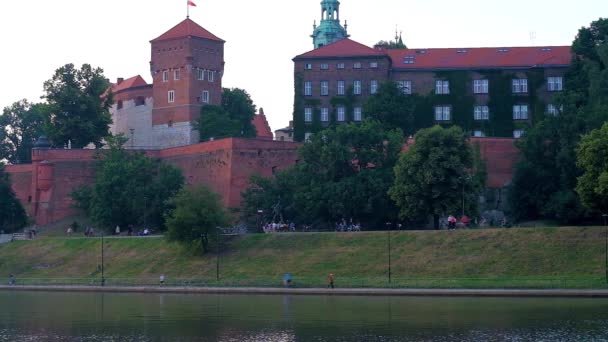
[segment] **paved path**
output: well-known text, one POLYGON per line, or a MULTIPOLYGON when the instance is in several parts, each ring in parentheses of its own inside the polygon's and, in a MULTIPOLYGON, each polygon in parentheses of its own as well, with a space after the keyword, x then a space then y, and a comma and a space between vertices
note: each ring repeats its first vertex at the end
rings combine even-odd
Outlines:
POLYGON ((110 286, 106 287, 94 286, 14 286, 0 285, 0 291, 50 291, 73 292, 112 292, 171 293, 214 294, 257 294, 280 295, 334 295, 357 296, 457 296, 480 297, 579 297, 586 298, 601 297, 608 298, 608 289, 589 290, 553 289, 542 290, 532 289, 393 289, 353 288, 345 289, 337 288, 333 289, 321 288, 281 288, 237 287, 136 287, 118 287, 110 286))

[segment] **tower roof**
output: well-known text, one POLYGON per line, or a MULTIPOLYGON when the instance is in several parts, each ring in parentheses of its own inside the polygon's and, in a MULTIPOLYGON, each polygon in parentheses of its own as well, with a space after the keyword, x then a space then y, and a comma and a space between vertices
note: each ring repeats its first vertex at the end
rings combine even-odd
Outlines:
POLYGON ((187 18, 160 36, 152 40, 151 42, 181 38, 188 37, 190 36, 212 40, 221 42, 225 42, 224 41, 211 33, 193 21, 191 19, 187 18))

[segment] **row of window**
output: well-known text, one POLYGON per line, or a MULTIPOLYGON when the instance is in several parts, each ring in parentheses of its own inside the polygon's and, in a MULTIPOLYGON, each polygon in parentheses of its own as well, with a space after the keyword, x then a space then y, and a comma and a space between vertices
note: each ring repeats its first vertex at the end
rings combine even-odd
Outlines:
MULTIPOLYGON (((330 70, 330 64, 328 63, 320 63, 319 65, 319 69, 322 70, 330 70)), ((360 62, 356 62, 352 64, 352 68, 355 69, 362 69, 364 64, 360 62)), ((336 69, 345 69, 347 65, 343 62, 338 62, 340 63, 336 63, 336 69)), ((370 62, 369 64, 369 68, 374 69, 378 68, 378 62, 370 62)), ((308 63, 304 64, 304 69, 307 70, 312 70, 313 68, 313 64, 311 63, 308 63)))
MULTIPOLYGON (((210 98, 209 91, 205 90, 206 91, 202 91, 201 96, 197 98, 198 102, 203 103, 209 103, 210 98)), ((169 90, 168 93, 168 103, 174 103, 175 101, 175 90, 169 90)))
MULTIPOLYGON (((202 69, 197 69, 196 72, 197 76, 197 80, 205 80, 205 79, 209 82, 214 82, 215 75, 215 71, 202 69)), ((164 70, 162 73, 162 81, 164 82, 168 82, 170 77, 169 78, 170 75, 169 70, 164 70)), ((180 80, 181 78, 181 73, 180 69, 176 69, 174 70, 173 71, 173 80, 180 80)))
MULTIPOLYGON (((339 122, 346 122, 346 107, 342 106, 338 106, 336 109, 336 120, 339 122)), ((313 121, 313 108, 307 106, 304 110, 304 122, 309 123, 313 121)), ((329 122, 329 108, 324 107, 320 109, 320 118, 321 122, 329 122)), ((362 107, 354 107, 353 112, 353 121, 362 121, 362 107)))
MULTIPOLYGON (((528 92, 528 84, 527 79, 512 79, 512 92, 518 94, 528 92)), ((473 93, 478 94, 487 94, 489 91, 489 81, 485 79, 473 81, 473 93)), ((547 81, 548 91, 561 91, 563 88, 563 77, 548 77, 547 81)), ((435 80, 435 94, 450 94, 450 88, 449 81, 445 80, 435 80)), ((403 94, 412 94, 412 82, 408 80, 401 81, 397 81, 397 85, 401 90, 403 94)), ((320 81, 320 96, 329 96, 329 81, 320 81)), ((313 92, 313 85, 312 81, 304 81, 304 96, 312 96, 313 92)), ((353 93, 356 95, 362 95, 362 81, 356 79, 353 83, 353 93)), ((341 80, 337 82, 337 95, 345 95, 345 90, 346 82, 341 80)), ((379 83, 377 80, 370 80, 370 94, 376 94, 379 83)))
MULTIPOLYGON (((516 138, 520 138, 524 135, 525 131, 522 129, 517 129, 513 130, 513 137, 516 138)), ((484 132, 480 130, 475 130, 470 134, 474 137, 484 137, 486 136, 485 132, 484 132)), ((312 137, 312 133, 308 132, 306 132, 304 136, 304 140, 307 142, 311 141, 312 137)))
MULTIPOLYGON (((320 81, 320 96, 329 96, 329 81, 320 81)), ((362 81, 358 80, 353 81, 353 94, 358 95, 362 95, 362 81)), ((311 81, 305 81, 304 84, 304 96, 312 96, 313 90, 313 86, 311 81)), ((346 81, 337 81, 337 95, 345 95, 346 91, 346 81)), ((377 91, 380 83, 376 80, 370 80, 370 94, 375 94, 377 91)))
MULTIPOLYGON (((513 106, 512 116, 513 120, 529 120, 529 108, 527 104, 519 104, 513 106)), ((452 107, 448 105, 440 105, 435 107, 435 121, 451 121, 451 111, 452 107)), ((478 121, 489 120, 490 116, 489 107, 482 105, 480 106, 474 106, 473 115, 474 120, 478 121)), ((550 115, 556 116, 558 113, 558 107, 552 104, 548 104, 546 108, 546 113, 550 115)))

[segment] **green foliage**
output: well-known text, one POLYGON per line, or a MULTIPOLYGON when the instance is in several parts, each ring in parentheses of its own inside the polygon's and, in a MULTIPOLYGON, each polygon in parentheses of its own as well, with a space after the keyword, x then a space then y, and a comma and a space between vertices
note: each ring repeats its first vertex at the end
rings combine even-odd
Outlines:
POLYGON ((25 99, 14 103, 9 107, 5 107, 0 118, 0 160, 5 159, 10 163, 27 163, 31 162, 31 150, 38 137, 43 134, 43 129, 45 118, 48 114, 46 105, 40 104, 31 104, 25 99))
POLYGON ((371 226, 394 219, 396 215, 396 210, 386 193, 393 180, 392 171, 403 141, 403 136, 399 130, 386 131, 380 123, 370 120, 365 120, 359 124, 354 123, 332 126, 315 134, 310 142, 303 145, 299 150, 300 160, 294 167, 278 174, 273 179, 267 180, 257 177, 252 179, 252 186, 244 194, 246 213, 252 214, 261 208, 264 212, 264 219, 271 219, 274 214, 273 206, 280 198, 281 210, 284 218, 305 224, 316 223, 324 225, 343 219, 352 219, 371 226))
POLYGON ((382 40, 378 41, 375 45, 374 43, 374 48, 393 49, 406 49, 407 47, 404 43, 402 39, 401 35, 395 37, 395 40, 386 41, 382 40))
POLYGON ((577 151, 577 164, 583 170, 583 174, 578 178, 578 182, 576 189, 581 198, 583 204, 588 208, 596 212, 604 214, 608 213, 608 123, 605 123, 601 129, 594 130, 583 136, 577 151))
POLYGON ((45 129, 54 145, 59 146, 67 145, 69 140, 73 148, 81 148, 93 142, 97 147, 101 146, 102 139, 109 135, 109 126, 111 122, 111 117, 109 110, 113 102, 109 81, 103 76, 103 68, 93 68, 88 64, 83 64, 79 70, 75 68, 73 64, 66 64, 55 71, 55 73, 51 79, 44 82, 44 97, 48 103, 50 115, 47 120, 45 129))
POLYGON ((204 254, 208 251, 209 234, 215 232, 217 228, 228 225, 230 221, 228 214, 223 207, 220 197, 205 186, 199 186, 195 188, 184 188, 170 201, 174 209, 167 213, 166 218, 169 239, 175 241, 188 245, 195 245, 199 243, 204 254))
POLYGON ((415 142, 407 152, 403 153, 394 169, 395 175, 395 181, 389 192, 390 196, 396 203, 399 209, 399 214, 402 219, 413 221, 419 220, 423 221, 430 216, 434 216, 435 228, 438 228, 438 217, 461 212, 463 196, 466 196, 465 204, 467 213, 476 212, 477 198, 479 191, 470 175, 470 171, 473 166, 473 152, 462 129, 456 126, 445 128, 435 126, 431 128, 420 130, 415 137, 415 142))
POLYGON ((27 222, 27 216, 24 209, 15 194, 11 187, 11 183, 9 178, 9 174, 5 172, 4 165, 0 162, 0 230, 4 231, 4 233, 9 233, 14 232, 26 226, 27 222))
POLYGON ((376 120, 385 125, 386 129, 399 128, 406 134, 414 134, 414 110, 415 112, 418 96, 416 95, 407 95, 402 92, 394 81, 381 84, 377 92, 368 100, 364 110, 370 118, 376 120))
POLYGON ((119 136, 109 138, 109 149, 101 152, 95 168, 96 172, 94 181, 92 186, 86 186, 76 189, 71 195, 77 207, 83 209, 97 225, 107 228, 111 228, 117 225, 125 227, 131 224, 143 224, 164 229, 164 213, 170 208, 168 200, 180 190, 185 182, 180 170, 172 166, 150 158, 141 152, 127 151, 121 148, 126 138, 119 136))
POLYGON ((202 108, 200 117, 198 121, 198 125, 201 141, 206 141, 211 138, 240 137, 251 138, 256 137, 257 133, 255 128, 252 123, 255 114, 256 108, 248 93, 244 90, 237 88, 224 88, 222 94, 222 102, 221 106, 207 105, 202 108))

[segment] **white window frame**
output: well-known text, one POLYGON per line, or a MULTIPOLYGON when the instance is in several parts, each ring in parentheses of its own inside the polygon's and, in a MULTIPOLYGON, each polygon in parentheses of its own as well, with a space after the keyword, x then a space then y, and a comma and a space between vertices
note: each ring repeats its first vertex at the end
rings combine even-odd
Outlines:
POLYGON ((175 69, 174 72, 174 80, 180 80, 181 75, 180 70, 181 69, 175 69))
POLYGON ((329 81, 321 81, 320 84, 320 95, 323 96, 328 96, 329 94, 329 81))
POLYGON ((327 107, 323 107, 322 109, 321 107, 321 121, 324 122, 329 122, 329 109, 327 107))
POLYGON ((209 99, 210 99, 209 95, 209 91, 207 90, 203 90, 201 94, 201 102, 204 103, 209 103, 209 99))
POLYGON ((553 92, 562 91, 563 89, 563 77, 553 76, 555 77, 548 77, 547 80, 547 90, 553 92))
POLYGON ((450 94, 449 87, 449 81, 447 80, 436 80, 435 90, 435 94, 450 94))
POLYGON ((376 80, 371 80, 370 83, 370 94, 376 94, 378 89, 378 81, 376 80))
POLYGON ((162 81, 164 82, 168 82, 169 78, 169 72, 168 70, 164 70, 163 72, 162 70, 162 81))
POLYGON ((553 116, 558 116, 562 108, 560 107, 559 109, 556 105, 552 104, 547 104, 546 114, 553 116))
POLYGON ((361 95, 362 91, 362 82, 359 80, 355 80, 353 83, 353 94, 356 95, 361 95))
POLYGON ((528 93, 528 85, 527 80, 526 78, 523 78, 519 79, 513 79, 512 82, 512 92, 517 94, 522 93, 528 93))
POLYGON ((313 122, 312 121, 313 112, 311 107, 305 107, 304 110, 304 121, 307 123, 313 122))
POLYGON ((346 119, 346 108, 343 106, 338 106, 336 110, 337 114, 337 121, 340 122, 344 122, 346 119))
POLYGON ((528 120, 529 118, 529 109, 527 104, 519 104, 513 106, 513 120, 528 120))
POLYGON ((168 93, 168 103, 174 103, 175 101, 175 90, 169 90, 168 93))
POLYGON ((486 79, 481 79, 477 80, 474 80, 473 91, 476 94, 487 94, 489 90, 489 81, 486 79))
POLYGON ((310 81, 305 81, 304 84, 304 96, 312 96, 312 82, 310 81))
POLYGON ((472 136, 475 137, 484 137, 486 136, 484 132, 480 130, 475 130, 472 132, 472 136))
POLYGON ((337 81, 337 95, 345 95, 345 81, 341 80, 337 81))
POLYGON ((205 76, 205 70, 203 69, 197 69, 197 79, 199 80, 203 80, 205 79, 204 74, 205 76))
POLYGON ((327 63, 321 63, 320 66, 320 70, 329 70, 329 64, 327 63))
POLYGON ((214 77, 215 71, 209 70, 208 69, 207 74, 208 82, 214 82, 214 77))
POLYGON ((408 95, 412 94, 412 82, 409 80, 400 80, 402 81, 397 81, 397 87, 401 90, 402 94, 408 95))
POLYGON ((310 142, 312 139, 312 135, 314 135, 310 132, 305 132, 304 137, 304 141, 306 142, 310 142))
POLYGON ((378 68, 378 62, 370 62, 370 63, 369 67, 372 68, 378 68))
POLYGON ((513 138, 517 138, 516 139, 520 138, 524 135, 525 131, 522 129, 517 129, 513 131, 513 138))
POLYGON ((474 120, 479 121, 485 120, 489 120, 489 107, 485 105, 477 105, 479 106, 474 106, 474 120))
POLYGON ((354 107, 353 112, 353 121, 359 122, 362 121, 362 117, 363 115, 362 111, 362 107, 354 107))
POLYGON ((304 66, 304 70, 312 70, 312 64, 310 63, 305 63, 304 66))
POLYGON ((451 121, 451 106, 447 105, 438 105, 440 106, 435 106, 434 110, 435 112, 435 121, 440 122, 447 122, 451 121))
POLYGON ((353 65, 353 69, 361 69, 362 67, 362 63, 360 62, 355 62, 353 65))
POLYGON ((336 69, 345 69, 345 63, 344 63, 340 62, 342 63, 337 63, 336 67, 338 68, 336 69))

